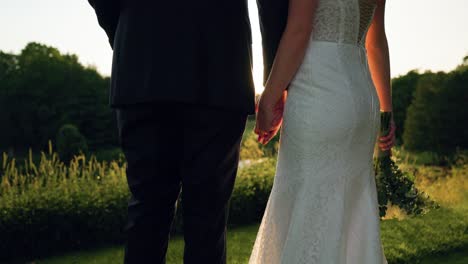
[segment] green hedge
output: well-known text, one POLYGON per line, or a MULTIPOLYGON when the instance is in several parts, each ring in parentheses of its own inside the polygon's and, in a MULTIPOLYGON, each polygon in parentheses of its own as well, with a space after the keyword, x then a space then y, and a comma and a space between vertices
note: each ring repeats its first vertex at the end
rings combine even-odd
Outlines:
POLYGON ((122 235, 119 231, 124 223, 126 211, 126 202, 128 198, 128 189, 125 183, 124 166, 118 162, 97 162, 96 159, 86 160, 82 156, 72 161, 69 167, 60 162, 56 154, 48 155, 42 153, 41 162, 36 166, 32 161, 32 154, 30 160, 18 166, 14 160, 5 161, 5 156, 0 172, 0 260, 21 256, 42 256, 58 250, 81 248, 85 245, 90 245, 105 241, 122 241, 122 235))
MULTIPOLYGON (((66 167, 51 150, 49 154, 42 153, 41 160, 37 165, 33 162, 32 152, 28 160, 19 164, 5 155, 0 165, 0 261, 23 256, 30 258, 47 256, 68 249, 81 249, 95 246, 102 243, 122 243, 125 239, 121 228, 125 225, 126 215, 126 207, 129 196, 125 173, 125 163, 122 159, 111 162, 99 162, 94 158, 87 160, 84 155, 77 157, 66 167)), ((385 244, 390 245, 387 251, 393 259, 404 261, 431 253, 444 252, 467 244, 468 223, 466 221, 468 214, 456 214, 451 211, 435 210, 422 217, 411 218, 407 221, 383 221, 382 229, 385 244), (398 241, 410 241, 414 239, 414 243, 402 244, 398 241)), ((241 225, 260 222, 272 185, 276 163, 272 158, 241 165, 231 201, 230 214, 230 225, 241 225)), ((174 227, 174 232, 178 232, 183 228, 179 216, 174 227)))
MULTIPOLYGON (((29 160, 17 166, 16 161, 4 156, 0 174, 0 260, 21 256, 36 257, 47 256, 54 252, 91 246, 101 243, 124 242, 123 228, 126 218, 126 207, 129 194, 125 174, 125 164, 123 160, 111 162, 98 162, 94 157, 87 161, 83 155, 72 160, 69 167, 64 165, 55 153, 43 154, 37 166, 32 160, 32 153, 29 160)), ((230 223, 236 225, 256 222, 260 220, 271 188, 275 164, 274 160, 267 160, 240 169, 231 202, 230 223)), ((181 232, 182 226, 179 216, 174 227, 174 232, 181 232)))

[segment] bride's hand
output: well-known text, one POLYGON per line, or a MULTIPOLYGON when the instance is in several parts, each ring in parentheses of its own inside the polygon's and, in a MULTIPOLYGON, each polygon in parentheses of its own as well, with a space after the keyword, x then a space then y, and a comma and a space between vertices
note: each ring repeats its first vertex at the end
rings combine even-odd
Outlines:
POLYGON ((281 97, 278 101, 274 102, 267 94, 263 93, 257 105, 257 111, 255 132, 258 136, 258 141, 263 144, 267 144, 278 132, 280 129, 283 119, 284 106, 286 101, 287 96, 287 92, 285 90, 281 97))
POLYGON ((395 138, 395 134, 396 126, 394 121, 393 118, 392 118, 390 122, 390 130, 388 134, 388 135, 380 137, 379 140, 379 147, 384 151, 390 150, 395 144, 396 139, 395 138))

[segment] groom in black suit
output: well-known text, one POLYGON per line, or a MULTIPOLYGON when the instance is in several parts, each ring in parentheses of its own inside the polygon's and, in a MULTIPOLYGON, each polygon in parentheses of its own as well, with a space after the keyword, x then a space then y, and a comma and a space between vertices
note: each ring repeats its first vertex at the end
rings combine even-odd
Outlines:
MULTIPOLYGON (((228 204, 235 180, 239 158, 239 150, 247 116, 255 113, 254 90, 251 71, 252 67, 251 33, 246 0, 163 0, 88 0, 96 12, 99 23, 108 35, 110 44, 114 51, 111 82, 110 105, 116 109, 120 144, 128 161, 127 176, 131 197, 128 203, 128 220, 125 229, 127 236, 124 263, 164 263, 176 202, 182 189, 184 236, 185 241, 184 262, 198 264, 215 264, 226 263, 226 228, 228 204)), ((286 20, 287 0, 259 0, 260 13, 264 42, 265 68, 268 73, 286 20)))

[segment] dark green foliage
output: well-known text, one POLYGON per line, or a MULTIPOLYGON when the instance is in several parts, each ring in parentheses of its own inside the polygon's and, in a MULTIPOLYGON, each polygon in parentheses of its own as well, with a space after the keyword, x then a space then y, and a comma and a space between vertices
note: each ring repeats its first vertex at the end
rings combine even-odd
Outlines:
POLYGON ((99 149, 97 152, 93 153, 98 161, 106 161, 110 162, 116 160, 120 160, 125 158, 123 151, 119 148, 117 147, 113 147, 115 148, 99 149))
POLYGON ((404 129, 404 122, 406 118, 407 110, 413 100, 413 95, 418 81, 422 75, 415 71, 410 71, 405 75, 397 77, 392 80, 392 93, 393 113, 396 126, 396 137, 398 142, 403 143, 402 137, 404 129))
POLYGON ((57 150, 61 160, 67 163, 72 159, 74 155, 81 153, 86 154, 88 151, 88 146, 85 138, 80 132, 76 126, 69 124, 65 124, 60 128, 56 138, 57 146, 57 150))
POLYGON ((46 148, 49 140, 55 139, 58 129, 63 125, 69 123, 75 124, 87 139, 91 150, 104 147, 116 145, 117 140, 115 120, 111 110, 108 106, 108 97, 109 79, 101 77, 95 69, 85 67, 80 64, 76 55, 61 54, 57 49, 36 43, 30 43, 23 49, 19 55, 0 53, 0 120, 2 127, 0 134, 0 150, 14 149, 17 154, 31 147, 36 150, 46 148))
POLYGON ((434 73, 423 76, 418 83, 415 94, 415 99, 408 109, 407 118, 405 122, 405 131, 403 137, 406 148, 411 151, 429 151, 444 155, 448 155, 453 153, 458 149, 468 149, 468 108, 465 106, 468 101, 468 69, 460 68, 449 73, 434 73))

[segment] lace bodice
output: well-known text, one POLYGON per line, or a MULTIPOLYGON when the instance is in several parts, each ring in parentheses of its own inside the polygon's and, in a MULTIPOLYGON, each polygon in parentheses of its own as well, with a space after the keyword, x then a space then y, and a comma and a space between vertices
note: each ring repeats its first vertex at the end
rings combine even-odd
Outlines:
POLYGON ((316 40, 344 43, 363 44, 365 43, 365 37, 373 17, 376 6, 376 0, 320 0, 315 16, 314 27, 312 38, 316 40))

